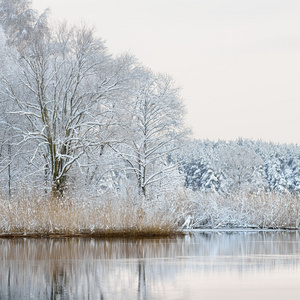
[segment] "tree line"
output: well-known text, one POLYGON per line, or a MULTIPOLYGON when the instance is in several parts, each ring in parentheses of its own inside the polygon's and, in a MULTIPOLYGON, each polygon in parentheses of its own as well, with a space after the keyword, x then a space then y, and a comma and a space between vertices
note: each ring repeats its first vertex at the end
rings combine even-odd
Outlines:
POLYGON ((185 177, 185 186, 195 191, 210 192, 215 192, 219 194, 226 194, 242 190, 254 193, 264 192, 287 193, 299 193, 300 189, 300 150, 299 146, 292 144, 277 144, 268 142, 239 139, 235 141, 220 141, 196 140, 188 142, 185 148, 177 154, 182 162, 181 171, 185 177))

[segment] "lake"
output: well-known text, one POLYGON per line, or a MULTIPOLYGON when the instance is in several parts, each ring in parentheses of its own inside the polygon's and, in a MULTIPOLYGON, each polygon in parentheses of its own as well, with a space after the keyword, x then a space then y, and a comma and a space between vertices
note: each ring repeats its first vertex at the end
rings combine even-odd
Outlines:
POLYGON ((0 299, 169 299, 228 299, 232 300, 269 299, 298 299, 300 294, 300 234, 295 231, 264 232, 238 231, 223 232, 219 231, 196 231, 183 236, 172 238, 148 239, 103 239, 81 238, 55 239, 0 239, 0 299))

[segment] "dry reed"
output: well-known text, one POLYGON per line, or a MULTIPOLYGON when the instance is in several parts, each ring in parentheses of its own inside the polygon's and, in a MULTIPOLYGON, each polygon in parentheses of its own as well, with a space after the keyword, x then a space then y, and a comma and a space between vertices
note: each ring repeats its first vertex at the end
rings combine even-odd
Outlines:
POLYGON ((22 188, 15 197, 10 200, 0 195, 0 236, 7 237, 25 236, 30 237, 83 236, 93 236, 97 237, 104 236, 166 236, 180 233, 182 228, 242 228, 271 228, 275 229, 288 228, 299 228, 300 218, 300 200, 298 195, 267 193, 253 194, 245 192, 240 192, 225 196, 216 194, 197 193, 186 190, 176 191, 158 200, 139 200, 129 195, 118 197, 114 195, 107 195, 99 200, 90 200, 67 196, 61 199, 52 199, 48 196, 39 194, 22 188))
POLYGON ((41 196, 35 193, 22 191, 18 196, 10 200, 2 198, 0 200, 0 236, 12 237, 21 236, 33 237, 60 236, 154 236, 171 235, 177 233, 177 223, 175 212, 165 202, 164 204, 151 201, 139 201, 129 198, 119 198, 111 196, 107 196, 100 201, 90 201, 71 198, 67 196, 61 199, 52 199, 48 196, 41 196))

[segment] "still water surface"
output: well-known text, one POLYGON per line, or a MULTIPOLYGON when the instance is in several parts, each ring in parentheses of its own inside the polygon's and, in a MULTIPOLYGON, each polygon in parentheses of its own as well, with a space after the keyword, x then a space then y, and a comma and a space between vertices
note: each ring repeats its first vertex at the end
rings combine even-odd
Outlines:
POLYGON ((296 232, 196 232, 183 237, 154 239, 85 239, 81 238, 63 239, 0 239, 0 299, 185 299, 214 299, 230 300, 241 299, 247 300, 254 299, 300 299, 300 234, 296 232))

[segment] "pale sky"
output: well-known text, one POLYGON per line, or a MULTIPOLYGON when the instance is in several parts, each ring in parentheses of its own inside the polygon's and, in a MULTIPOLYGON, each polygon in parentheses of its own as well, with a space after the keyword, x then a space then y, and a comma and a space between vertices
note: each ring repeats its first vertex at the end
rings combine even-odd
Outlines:
POLYGON ((114 54, 128 52, 134 55, 146 66, 154 71, 170 74, 182 88, 181 94, 187 109, 186 124, 192 128, 195 138, 216 140, 221 139, 252 138, 268 141, 300 144, 300 0, 83 0, 33 0, 33 7, 41 12, 47 7, 51 8, 52 18, 76 23, 83 20, 95 27, 99 36, 105 40, 109 51, 114 54))

